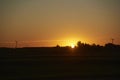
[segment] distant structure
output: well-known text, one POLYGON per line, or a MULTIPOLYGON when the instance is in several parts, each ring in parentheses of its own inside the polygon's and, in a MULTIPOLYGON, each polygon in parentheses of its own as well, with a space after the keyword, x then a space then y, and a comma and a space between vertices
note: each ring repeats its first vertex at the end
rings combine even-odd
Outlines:
POLYGON ((15 48, 19 47, 18 46, 18 41, 15 41, 15 48))
POLYGON ((113 45, 114 43, 114 39, 112 37, 111 42, 113 45))

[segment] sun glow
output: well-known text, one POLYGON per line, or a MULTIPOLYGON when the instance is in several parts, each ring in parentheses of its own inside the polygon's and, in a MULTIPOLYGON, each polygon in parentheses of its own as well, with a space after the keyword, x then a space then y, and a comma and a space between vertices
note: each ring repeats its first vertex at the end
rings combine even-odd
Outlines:
POLYGON ((75 45, 73 44, 72 43, 71 48, 75 48, 75 45))
POLYGON ((82 39, 74 38, 62 38, 64 39, 59 39, 61 40, 59 44, 61 46, 65 46, 63 47, 67 46, 71 48, 75 48, 77 46, 77 42, 82 39))
POLYGON ((76 44, 77 44, 77 40, 68 40, 66 43, 66 45, 72 47, 70 48, 75 48, 76 44))

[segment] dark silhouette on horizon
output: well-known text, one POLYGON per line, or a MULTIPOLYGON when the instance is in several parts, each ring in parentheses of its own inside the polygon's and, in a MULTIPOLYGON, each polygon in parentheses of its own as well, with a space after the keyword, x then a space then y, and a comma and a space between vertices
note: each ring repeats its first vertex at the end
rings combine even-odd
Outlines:
POLYGON ((12 56, 13 53, 14 55, 29 54, 31 53, 32 55, 36 55, 37 54, 37 55, 46 55, 47 56, 48 55, 48 56, 70 56, 68 54, 71 54, 71 53, 74 54, 73 56, 120 56, 120 45, 113 44, 113 41, 114 39, 113 38, 111 43, 107 43, 107 44, 105 44, 104 46, 93 44, 91 45, 86 43, 83 43, 80 41, 77 42, 77 46, 74 49, 71 49, 71 47, 70 46, 62 47, 60 45, 56 45, 55 47, 23 47, 23 48, 17 48, 18 41, 16 41, 16 46, 15 46, 15 49, 14 48, 0 48, 1 51, 3 51, 4 53, 0 55, 4 55, 9 53, 5 53, 5 52, 7 52, 7 51, 12 51, 10 52, 12 56), (4 52, 4 50, 6 51, 4 52), (73 50, 71 51, 71 50, 73 50), (73 51, 74 51, 74 52, 73 51))
POLYGON ((108 43, 103 46, 98 45, 94 44, 91 45, 86 43, 82 43, 81 41, 78 41, 77 46, 74 48, 69 47, 71 46, 61 47, 58 45, 57 45, 54 47, 36 47, 12 48, 0 48, 0 53, 1 65, 2 67, 0 68, 2 73, 0 79, 3 80, 10 80, 27 79, 31 79, 35 80, 36 79, 43 80, 43 79, 47 80, 51 79, 54 80, 58 79, 63 80, 63 79, 70 80, 92 80, 96 79, 109 80, 115 80, 119 78, 120 79, 119 75, 120 73, 120 64, 119 66, 120 60, 120 45, 116 45, 112 43, 108 43))

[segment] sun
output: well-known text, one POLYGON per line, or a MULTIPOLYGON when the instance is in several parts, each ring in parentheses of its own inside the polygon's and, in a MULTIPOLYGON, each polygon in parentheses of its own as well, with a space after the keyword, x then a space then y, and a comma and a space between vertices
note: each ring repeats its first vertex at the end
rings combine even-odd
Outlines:
POLYGON ((77 41, 76 39, 66 39, 63 44, 63 46, 68 46, 73 49, 74 48, 76 47, 77 41))
POLYGON ((73 44, 72 43, 71 48, 75 48, 75 45, 73 44))

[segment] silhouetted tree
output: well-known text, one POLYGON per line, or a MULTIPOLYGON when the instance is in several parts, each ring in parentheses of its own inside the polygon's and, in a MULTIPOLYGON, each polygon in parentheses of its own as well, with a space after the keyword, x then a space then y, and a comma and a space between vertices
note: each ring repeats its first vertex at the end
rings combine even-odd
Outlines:
POLYGON ((106 46, 104 47, 107 47, 112 48, 116 46, 117 45, 115 45, 112 43, 108 43, 104 45, 106 46))
POLYGON ((60 48, 60 45, 56 45, 57 48, 60 48))
POLYGON ((79 47, 82 45, 81 41, 78 41, 77 44, 78 48, 79 47))

